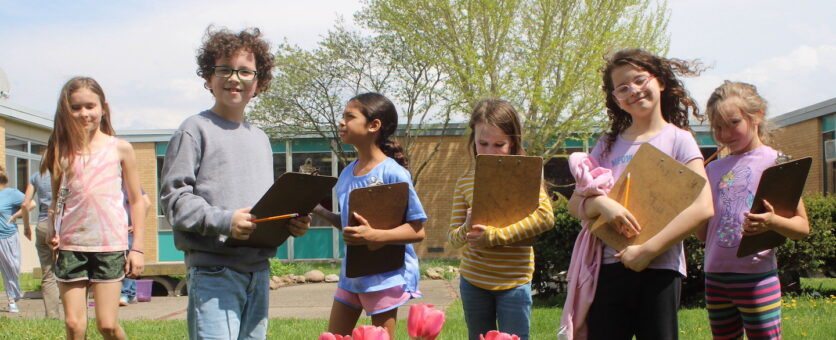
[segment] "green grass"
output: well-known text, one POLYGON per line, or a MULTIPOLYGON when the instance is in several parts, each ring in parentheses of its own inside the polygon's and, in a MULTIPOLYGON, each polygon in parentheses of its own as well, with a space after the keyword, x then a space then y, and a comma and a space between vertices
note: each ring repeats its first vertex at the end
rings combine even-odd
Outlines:
MULTIPOLYGON (((836 333, 836 323, 832 322, 836 317, 836 295, 830 295, 815 297, 805 293, 799 296, 784 298, 783 325, 784 339, 827 339, 836 333)), ((0 316, 0 339, 60 339, 63 335, 62 321, 38 319, 13 319, 0 316)), ((187 337, 185 321, 134 320, 120 322, 133 339, 183 339, 187 337)), ((269 325, 269 338, 294 339, 316 339, 319 334, 327 329, 327 320, 271 319, 269 325)), ((535 303, 532 315, 532 339, 553 339, 562 309, 555 307, 546 307, 548 301, 535 303)), ((679 312, 681 340, 711 338, 706 311, 702 309, 684 309, 679 312)), ((466 330, 460 301, 456 301, 446 310, 446 322, 439 339, 466 339, 466 330)), ((397 339, 406 339, 406 309, 401 311, 398 327, 397 339)), ((95 326, 91 322, 89 339, 102 339, 95 331, 95 326)), ((824 285, 836 284, 836 279, 826 279, 824 285)), ((369 318, 362 318, 360 324, 370 324, 369 318)))
MULTIPOLYGON (((19 278, 22 291, 26 292, 27 291, 35 291, 40 290, 41 283, 40 279, 34 279, 31 273, 21 273, 19 278)), ((6 280, 0 280, 0 291, 5 291, 4 282, 6 280)))
POLYGON ((284 262, 274 259, 270 259, 271 275, 276 276, 281 276, 289 274, 299 275, 303 275, 307 272, 315 269, 322 271, 325 275, 334 274, 339 275, 340 267, 340 261, 332 262, 284 262))

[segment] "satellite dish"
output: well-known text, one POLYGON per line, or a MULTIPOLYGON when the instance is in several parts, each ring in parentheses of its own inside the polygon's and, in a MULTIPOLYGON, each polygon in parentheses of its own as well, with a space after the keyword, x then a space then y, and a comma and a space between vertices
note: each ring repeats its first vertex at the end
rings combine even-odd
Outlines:
POLYGON ((0 100, 4 100, 9 98, 10 96, 10 84, 7 76, 4 71, 0 67, 0 100))

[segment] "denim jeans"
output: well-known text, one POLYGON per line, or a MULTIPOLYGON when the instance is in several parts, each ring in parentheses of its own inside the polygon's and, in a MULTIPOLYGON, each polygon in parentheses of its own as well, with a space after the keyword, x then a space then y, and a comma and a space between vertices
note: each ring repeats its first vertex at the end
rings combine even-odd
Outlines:
MULTIPOLYGON (((121 296, 128 297, 136 297, 136 284, 135 280, 125 277, 122 281, 121 296)), ((129 248, 128 246, 129 252, 133 247, 133 240, 134 238, 133 233, 129 233, 128 236, 129 248)))
POLYGON ((483 289, 475 286, 462 277, 460 283, 460 292, 462 300, 464 313, 470 340, 478 340, 480 334, 484 334, 491 330, 498 330, 502 332, 518 335, 523 340, 527 340, 529 336, 531 309, 532 307, 531 286, 530 282, 512 289, 495 291, 483 289))
POLYGON ((211 267, 189 267, 188 288, 188 303, 187 320, 190 339, 265 339, 268 321, 269 291, 269 269, 250 273, 242 273, 223 266, 211 267))

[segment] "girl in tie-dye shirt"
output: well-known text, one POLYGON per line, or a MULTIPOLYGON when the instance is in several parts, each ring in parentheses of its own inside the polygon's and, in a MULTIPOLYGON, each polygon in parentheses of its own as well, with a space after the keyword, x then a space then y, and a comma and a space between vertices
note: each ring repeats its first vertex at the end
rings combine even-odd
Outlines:
POLYGON ((135 155, 129 142, 115 138, 108 104, 99 84, 93 78, 77 77, 68 81, 61 91, 55 117, 55 124, 43 162, 41 172, 49 171, 52 175, 54 227, 49 229, 52 246, 57 253, 55 272, 65 312, 65 324, 68 338, 85 338, 87 323, 87 286, 91 285, 94 292, 97 328, 105 339, 125 339, 125 333, 117 322, 118 304, 123 276, 136 277, 142 273, 144 262, 142 249, 144 232, 145 203, 141 198, 135 155), (122 205, 124 196, 121 190, 124 180, 134 223, 134 248, 128 252, 128 224, 126 212, 122 205))

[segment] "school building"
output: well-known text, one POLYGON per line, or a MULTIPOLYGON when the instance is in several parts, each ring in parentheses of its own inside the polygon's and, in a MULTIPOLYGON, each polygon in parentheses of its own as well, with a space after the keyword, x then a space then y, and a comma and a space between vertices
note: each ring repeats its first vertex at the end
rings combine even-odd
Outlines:
MULTIPOLYGON (((418 137, 410 158, 412 174, 428 155, 434 155, 417 179, 416 189, 429 217, 425 227, 428 233, 425 241, 415 246, 419 256, 426 258, 450 258, 459 256, 459 251, 447 245, 446 232, 449 222, 453 190, 456 180, 473 166, 467 145, 466 126, 462 124, 453 124, 444 129, 427 129, 418 137)), ((773 146, 797 158, 807 156, 813 157, 814 164, 805 189, 809 192, 834 193, 836 188, 834 177, 836 153, 833 149, 836 120, 836 98, 776 117, 773 121, 781 128, 775 136, 773 146)), ((184 254, 175 248, 171 227, 162 215, 159 205, 159 179, 168 142, 174 130, 123 130, 116 133, 133 144, 139 165, 141 185, 151 198, 152 206, 147 219, 144 246, 147 263, 176 263, 182 261, 184 254)), ((20 106, 0 97, 0 140, 3 144, 0 150, 5 157, 11 187, 24 191, 29 177, 40 165, 40 153, 44 148, 53 124, 51 115, 20 106)), ((323 175, 337 176, 342 167, 329 147, 330 140, 308 136, 272 140, 274 169, 276 177, 287 171, 296 171, 308 161, 323 175)), ((297 239, 291 238, 279 248, 277 258, 289 260, 335 260, 343 256, 343 243, 339 231, 316 218, 309 233, 297 239)), ((554 183, 571 183, 563 158, 554 158, 546 163, 545 177, 554 183)), ((696 138, 705 157, 711 155, 717 148, 706 126, 695 126, 696 138)), ((20 237, 23 250, 22 271, 27 272, 38 265, 33 243, 25 239, 21 232, 20 237)), ((596 139, 566 140, 562 152, 590 151, 596 139)), ((36 221, 37 215, 33 213, 30 220, 36 221)))

